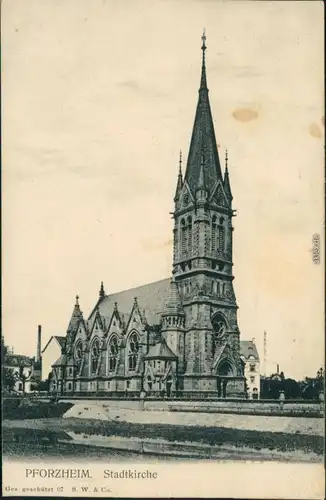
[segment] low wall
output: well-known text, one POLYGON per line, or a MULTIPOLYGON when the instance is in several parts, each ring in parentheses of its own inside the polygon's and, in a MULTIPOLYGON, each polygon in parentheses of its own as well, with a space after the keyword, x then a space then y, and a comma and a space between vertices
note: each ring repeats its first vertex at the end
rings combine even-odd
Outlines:
MULTIPOLYGON (((274 401, 260 400, 218 400, 210 401, 168 400, 144 400, 146 401, 135 400, 109 399, 111 400, 96 399, 113 409, 141 410, 148 411, 196 412, 219 413, 237 413, 253 415, 280 415, 316 417, 323 417, 324 409, 320 403, 303 401, 288 401, 281 404, 279 400, 274 401)), ((95 398, 73 398, 69 399, 65 398, 66 402, 88 404, 94 403, 95 398)))

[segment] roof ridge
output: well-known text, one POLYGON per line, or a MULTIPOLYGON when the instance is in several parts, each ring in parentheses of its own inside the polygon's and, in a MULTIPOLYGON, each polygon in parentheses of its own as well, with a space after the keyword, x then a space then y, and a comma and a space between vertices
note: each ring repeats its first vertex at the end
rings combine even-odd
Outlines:
POLYGON ((145 283, 141 285, 133 286, 135 287, 125 288, 111 293, 107 293, 105 296, 105 297, 109 297, 116 294, 134 290, 147 286, 153 285, 153 284, 162 282, 171 279, 168 277, 161 279, 145 283))

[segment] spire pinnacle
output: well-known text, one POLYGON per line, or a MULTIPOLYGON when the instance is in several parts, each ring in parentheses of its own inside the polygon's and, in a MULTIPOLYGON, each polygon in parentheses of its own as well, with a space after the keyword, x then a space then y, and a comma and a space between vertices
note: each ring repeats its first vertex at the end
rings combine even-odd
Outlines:
POLYGON ((168 298, 166 303, 165 306, 163 314, 164 316, 171 315, 179 314, 184 314, 182 306, 181 298, 180 297, 177 284, 173 276, 170 282, 170 286, 168 298))
POLYGON ((202 70, 201 77, 200 90, 205 89, 207 90, 206 70, 205 51, 207 50, 206 41, 206 36, 205 29, 203 30, 202 41, 202 48, 201 46, 202 54, 202 70))
POLYGON ((99 294, 100 299, 103 299, 105 297, 105 293, 103 281, 101 283, 99 294))
POLYGON ((231 186, 230 184, 228 166, 228 151, 226 148, 225 155, 225 168, 224 179, 223 183, 225 192, 228 198, 232 201, 233 197, 232 196, 231 186))
POLYGON ((180 193, 183 185, 182 166, 182 152, 180 149, 179 160, 179 168, 178 177, 175 195, 174 199, 175 203, 179 198, 180 193))
POLYGON ((75 306, 78 306, 79 308, 79 297, 80 296, 76 295, 76 301, 75 306))

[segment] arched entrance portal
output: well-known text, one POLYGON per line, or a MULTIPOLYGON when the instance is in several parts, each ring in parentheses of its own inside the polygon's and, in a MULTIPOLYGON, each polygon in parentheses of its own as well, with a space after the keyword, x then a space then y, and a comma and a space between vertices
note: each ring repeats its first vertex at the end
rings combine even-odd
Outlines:
POLYGON ((217 387, 218 397, 221 397, 226 398, 227 396, 227 386, 229 378, 233 377, 234 375, 232 367, 229 361, 227 360, 223 360, 225 361, 222 361, 217 370, 217 387))

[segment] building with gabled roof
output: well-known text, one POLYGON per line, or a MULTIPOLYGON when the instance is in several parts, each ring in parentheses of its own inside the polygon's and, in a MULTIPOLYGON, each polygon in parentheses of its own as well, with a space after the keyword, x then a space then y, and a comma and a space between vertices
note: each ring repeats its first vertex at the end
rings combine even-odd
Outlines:
POLYGON ((181 154, 174 201, 173 265, 171 278, 107 296, 102 282, 99 297, 88 319, 83 316, 77 297, 68 327, 60 363, 54 363, 51 389, 58 393, 123 395, 138 396, 144 390, 149 396, 165 393, 169 396, 178 394, 187 397, 245 397, 244 363, 240 355, 240 332, 237 319, 237 305, 233 285, 233 230, 232 219, 235 214, 232 205, 233 199, 226 155, 224 173, 219 157, 210 105, 206 71, 206 34, 202 38, 202 60, 199 93, 186 168, 183 176, 181 154))
POLYGON ((62 350, 64 349, 66 338, 65 336, 60 336, 56 335, 51 337, 48 341, 43 349, 41 354, 42 360, 42 380, 47 381, 49 376, 52 371, 52 365, 54 361, 58 359, 61 355, 62 350))
POLYGON ((240 356, 244 363, 244 374, 246 379, 247 389, 247 394, 250 399, 260 399, 260 360, 257 348, 254 339, 251 340, 242 340, 240 343, 240 356))

